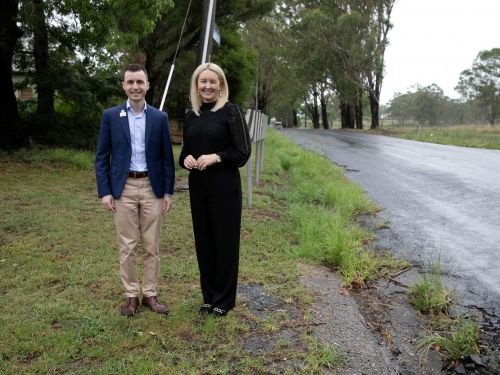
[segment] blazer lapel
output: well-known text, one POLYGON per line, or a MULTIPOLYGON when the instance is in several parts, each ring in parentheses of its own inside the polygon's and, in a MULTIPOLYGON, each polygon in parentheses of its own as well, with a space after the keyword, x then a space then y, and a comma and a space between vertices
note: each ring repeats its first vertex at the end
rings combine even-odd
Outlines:
POLYGON ((147 150, 147 148, 149 141, 153 124, 153 115, 151 109, 147 108, 146 111, 145 133, 145 146, 147 150))
POLYGON ((128 112, 126 107, 126 103, 125 103, 120 110, 119 117, 119 121, 122 128, 129 144, 131 144, 131 139, 129 123, 128 118, 128 112), (125 116, 121 115, 125 112, 125 116))

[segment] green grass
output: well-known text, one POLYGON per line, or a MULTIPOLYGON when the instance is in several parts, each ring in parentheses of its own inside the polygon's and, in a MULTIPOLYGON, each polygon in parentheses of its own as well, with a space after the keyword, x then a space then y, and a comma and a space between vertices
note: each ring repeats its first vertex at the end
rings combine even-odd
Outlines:
POLYGON ((441 352, 445 355, 447 359, 454 361, 462 361, 472 354, 479 354, 479 348, 477 344, 479 338, 479 326, 476 320, 470 319, 461 318, 449 322, 441 332, 435 332, 426 336, 419 341, 419 345, 428 348, 432 348, 441 352))
POLYGON ((427 322, 432 333, 426 335, 419 340, 419 345, 428 349, 432 348, 442 353, 445 358, 452 361, 461 361, 471 354, 479 353, 478 343, 479 337, 479 325, 475 319, 467 319, 463 317, 456 319, 451 319, 448 315, 448 309, 452 303, 450 296, 451 292, 443 286, 440 261, 433 265, 431 272, 413 286, 410 289, 409 295, 411 304, 420 312, 426 314, 427 322))
POLYGON ((397 127, 395 126, 385 127, 380 131, 384 134, 391 135, 407 139, 440 144, 491 149, 500 149, 500 126, 468 125, 470 126, 423 126, 421 130, 417 127, 397 127))
POLYGON ((356 216, 375 212, 378 208, 368 200, 359 187, 346 179, 342 174, 342 170, 318 154, 303 150, 291 142, 271 132, 267 140, 266 147, 277 151, 268 155, 267 176, 262 179, 267 186, 267 190, 276 200, 281 200, 287 209, 286 219, 291 225, 297 244, 291 251, 293 256, 322 262, 340 271, 346 284, 362 285, 368 280, 374 279, 391 268, 401 267, 404 263, 395 261, 387 257, 376 255, 365 246, 371 239, 371 234, 357 225, 353 220, 356 216), (285 183, 278 184, 275 177, 284 173, 285 183))
MULTIPOLYGON (((43 166, 48 166, 49 164, 54 167, 60 165, 73 166, 79 169, 86 170, 91 170, 94 168, 93 159, 93 153, 86 151, 78 151, 70 149, 56 148, 54 149, 43 149, 35 150, 21 149, 12 154, 12 158, 17 162, 35 164, 43 166)), ((0 152, 0 158, 5 159, 9 159, 9 153, 4 152, 0 152)))
MULTIPOLYGON (((324 368, 339 365, 341 348, 320 346, 305 328, 301 328, 301 345, 289 349, 284 341, 271 350, 255 355, 242 349, 245 338, 255 334, 270 335, 288 323, 286 316, 278 315, 263 322, 253 316, 239 300, 233 312, 223 320, 200 317, 197 312, 201 299, 187 191, 174 195, 174 208, 166 217, 161 239, 161 260, 160 299, 170 307, 171 313, 167 318, 143 311, 131 319, 120 317, 118 310, 123 301, 112 217, 101 206, 96 194, 92 153, 62 149, 47 149, 35 151, 24 150, 14 153, 0 153, 3 168, 0 178, 0 288, 0 374, 34 373, 103 374, 131 373, 146 374, 220 374, 231 373, 252 374, 280 372, 274 365, 285 357, 298 360, 303 373, 321 373, 324 368)), ((306 316, 312 296, 298 282, 297 258, 330 264, 341 271, 346 282, 362 283, 393 264, 370 253, 362 244, 369 242, 370 234, 355 225, 352 218, 376 209, 356 186, 345 179, 338 168, 317 155, 303 151, 271 131, 266 142, 264 171, 261 187, 254 190, 252 210, 244 209, 241 239, 240 283, 258 283, 285 302, 295 304, 306 316)), ((187 176, 184 170, 178 170, 180 178, 187 176)))
POLYGON ((431 272, 425 276, 413 286, 410 289, 409 293, 411 304, 420 312, 433 315, 444 314, 448 314, 448 309, 451 304, 450 293, 443 285, 442 279, 441 266, 438 261, 432 268, 431 272))

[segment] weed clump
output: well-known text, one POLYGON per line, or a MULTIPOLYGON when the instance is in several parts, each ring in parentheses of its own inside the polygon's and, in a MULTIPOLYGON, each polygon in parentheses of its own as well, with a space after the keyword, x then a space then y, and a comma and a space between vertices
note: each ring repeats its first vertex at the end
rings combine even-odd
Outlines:
POLYGON ((448 360, 455 361, 463 361, 468 355, 479 353, 479 349, 477 343, 479 339, 479 325, 475 319, 468 319, 461 317, 455 320, 450 318, 448 314, 448 310, 452 302, 450 296, 450 291, 443 286, 442 278, 441 265, 438 261, 432 268, 431 273, 410 288, 410 303, 419 311, 427 315, 431 326, 435 327, 432 333, 419 340, 419 345, 428 349, 434 349, 442 353, 448 360))
POLYGON ((468 319, 461 317, 451 323, 451 326, 448 326, 440 332, 436 332, 423 338, 418 342, 422 346, 426 346, 444 353, 449 360, 456 361, 462 361, 471 354, 479 354, 479 348, 477 344, 479 338, 479 326, 476 320, 472 319, 468 319))
POLYGON ((410 300, 412 305, 420 312, 433 315, 440 314, 447 314, 451 301, 449 291, 443 286, 441 274, 441 266, 439 262, 434 265, 432 272, 427 276, 410 288, 410 300))

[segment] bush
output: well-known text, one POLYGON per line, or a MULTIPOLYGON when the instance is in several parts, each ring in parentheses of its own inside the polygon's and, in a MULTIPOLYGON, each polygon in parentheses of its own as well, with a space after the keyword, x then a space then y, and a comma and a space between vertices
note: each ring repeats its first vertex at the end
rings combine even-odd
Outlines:
POLYGON ((29 131, 30 142, 32 146, 42 145, 56 147, 70 147, 80 149, 91 149, 95 147, 97 140, 99 129, 100 119, 94 114, 75 113, 68 114, 56 113, 46 115, 32 114, 25 118, 29 131))

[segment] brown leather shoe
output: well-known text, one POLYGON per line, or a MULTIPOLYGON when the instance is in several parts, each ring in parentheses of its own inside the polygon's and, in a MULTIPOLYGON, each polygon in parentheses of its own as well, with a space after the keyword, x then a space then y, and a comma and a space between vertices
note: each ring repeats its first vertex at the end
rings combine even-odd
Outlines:
POLYGON ((161 304, 157 298, 156 296, 146 297, 145 295, 142 300, 142 304, 145 306, 149 307, 153 312, 161 314, 168 314, 168 310, 165 305, 161 304))
POLYGON ((136 314, 138 309, 139 303, 139 298, 137 297, 128 297, 125 305, 121 307, 120 311, 122 316, 132 316, 136 314))

